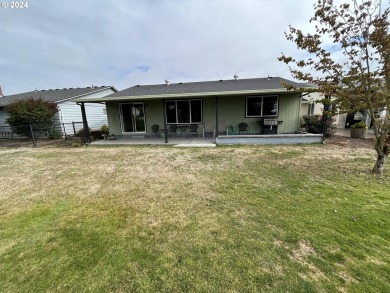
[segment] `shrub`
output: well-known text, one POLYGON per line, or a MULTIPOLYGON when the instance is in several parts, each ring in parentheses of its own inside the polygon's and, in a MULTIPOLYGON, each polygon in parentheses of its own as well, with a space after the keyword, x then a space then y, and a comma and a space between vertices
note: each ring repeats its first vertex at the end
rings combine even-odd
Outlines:
POLYGON ((354 128, 367 128, 367 126, 363 121, 359 121, 361 122, 358 122, 352 125, 351 127, 354 128))
POLYGON ((37 99, 30 98, 26 100, 20 100, 12 103, 6 106, 5 109, 8 113, 8 117, 6 121, 11 127, 14 132, 18 134, 26 136, 31 137, 29 125, 33 125, 36 130, 41 133, 48 131, 52 125, 52 120, 54 116, 57 111, 57 107, 55 103, 45 101, 41 98, 37 99))
POLYGON ((109 133, 109 127, 106 125, 102 125, 101 129, 100 129, 102 133, 103 134, 104 134, 108 135, 109 133))
POLYGON ((90 136, 91 136, 95 139, 102 139, 102 134, 103 134, 101 130, 92 130, 94 131, 90 131, 90 136))
MULTIPOLYGON (((102 134, 104 133, 100 130, 93 130, 89 127, 88 129, 90 137, 92 137, 94 139, 102 139, 102 134)), ((77 133, 76 135, 83 138, 84 136, 84 128, 81 128, 77 133)))
MULTIPOLYGON (((322 124, 323 116, 321 115, 306 115, 301 118, 301 129, 304 129, 306 132, 316 134, 321 134, 322 132, 322 124)), ((329 137, 333 135, 335 131, 333 127, 332 128, 333 118, 334 117, 328 116, 326 123, 326 129, 325 136, 329 137)))
POLYGON ((48 129, 48 138, 51 139, 57 139, 61 138, 61 133, 53 126, 48 129))
MULTIPOLYGON (((80 137, 84 137, 84 128, 82 128, 78 130, 76 134, 76 136, 80 137)), ((91 134, 92 130, 90 127, 88 128, 89 134, 91 134)))

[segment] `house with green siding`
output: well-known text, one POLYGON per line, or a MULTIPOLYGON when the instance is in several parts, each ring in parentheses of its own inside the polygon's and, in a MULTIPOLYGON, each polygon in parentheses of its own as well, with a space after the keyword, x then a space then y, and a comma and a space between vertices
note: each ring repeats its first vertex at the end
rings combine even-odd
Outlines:
POLYGON ((164 84, 146 85, 137 85, 99 99, 79 98, 77 102, 85 103, 94 102, 106 102, 106 107, 110 133, 119 136, 147 136, 158 129, 160 135, 177 136, 188 134, 195 136, 213 135, 215 137, 227 135, 246 135, 293 134, 299 132, 301 97, 300 93, 289 91, 282 84, 287 83, 300 87, 303 85, 278 77, 240 79, 236 75, 234 79, 183 83, 172 83, 167 80, 164 84), (240 129, 240 124, 246 129, 240 129))

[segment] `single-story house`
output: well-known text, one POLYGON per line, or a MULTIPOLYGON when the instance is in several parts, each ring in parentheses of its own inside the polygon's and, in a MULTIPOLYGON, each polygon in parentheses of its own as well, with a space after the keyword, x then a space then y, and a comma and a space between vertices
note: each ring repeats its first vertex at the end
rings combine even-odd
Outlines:
POLYGON ((236 76, 231 80, 224 80, 182 83, 172 83, 168 81, 162 84, 148 85, 137 85, 101 98, 80 97, 74 100, 80 103, 89 103, 106 102, 110 133, 119 136, 145 136, 160 128, 166 136, 176 136, 185 133, 197 136, 212 135, 216 137, 227 135, 293 134, 299 132, 300 120, 301 94, 293 91, 288 91, 281 83, 287 83, 302 87, 302 85, 279 77, 240 79, 236 76))
MULTIPOLYGON (((5 96, 5 95, 0 96, 0 126, 5 132, 5 129, 10 129, 8 124, 5 122, 8 115, 4 107, 13 102, 30 98, 37 99, 42 98, 43 100, 53 102, 57 104, 58 111, 56 114, 54 123, 57 123, 57 128, 61 130, 63 134, 74 134, 74 132, 84 127, 83 126, 82 112, 80 106, 73 102, 73 99, 78 98, 84 98, 99 99, 118 91, 114 86, 91 86, 93 87, 77 88, 49 89, 47 90, 38 90, 17 94, 5 96)), ((108 124, 106 112, 106 106, 103 102, 99 103, 89 104, 85 106, 85 111, 89 126, 93 129, 100 129, 101 125, 108 124)))

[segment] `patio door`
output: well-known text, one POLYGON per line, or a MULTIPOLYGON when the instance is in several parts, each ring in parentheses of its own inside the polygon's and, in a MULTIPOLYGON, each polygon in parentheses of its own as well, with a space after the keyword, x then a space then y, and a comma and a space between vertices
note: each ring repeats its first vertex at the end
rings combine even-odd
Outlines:
POLYGON ((122 132, 126 133, 130 133, 139 132, 144 133, 146 132, 145 125, 144 104, 142 103, 128 103, 124 104, 121 104, 122 128, 122 132))

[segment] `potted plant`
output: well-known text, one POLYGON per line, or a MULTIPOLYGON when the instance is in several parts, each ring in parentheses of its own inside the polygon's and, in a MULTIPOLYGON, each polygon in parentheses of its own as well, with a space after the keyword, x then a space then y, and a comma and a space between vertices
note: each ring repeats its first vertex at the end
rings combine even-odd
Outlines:
POLYGON ((365 138, 367 133, 367 126, 363 121, 359 121, 361 122, 356 123, 351 126, 351 137, 354 138, 365 138))

